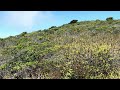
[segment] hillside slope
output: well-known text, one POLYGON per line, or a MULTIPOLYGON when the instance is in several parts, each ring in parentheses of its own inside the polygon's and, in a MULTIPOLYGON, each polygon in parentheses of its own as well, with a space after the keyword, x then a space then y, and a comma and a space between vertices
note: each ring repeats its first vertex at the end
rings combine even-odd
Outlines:
POLYGON ((15 36, 11 36, 7 38, 2 39, 1 37, 0 42, 0 78, 3 79, 57 79, 95 79, 120 78, 120 61, 120 27, 120 20, 113 20, 109 18, 105 21, 99 20, 91 21, 73 22, 57 27, 54 26, 48 29, 42 31, 40 30, 30 33, 24 32, 19 35, 15 36))

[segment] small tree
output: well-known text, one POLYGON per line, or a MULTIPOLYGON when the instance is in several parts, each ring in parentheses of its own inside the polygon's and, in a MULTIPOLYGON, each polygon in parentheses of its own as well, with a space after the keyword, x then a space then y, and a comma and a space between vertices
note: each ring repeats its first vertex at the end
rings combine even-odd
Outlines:
POLYGON ((56 26, 53 26, 48 29, 56 28, 56 26))
POLYGON ((3 41, 5 39, 1 38, 0 37, 0 41, 3 41))
POLYGON ((69 24, 77 23, 78 20, 72 20, 69 24))
POLYGON ((21 35, 22 36, 26 35, 28 33, 26 32, 22 32, 21 35))
POLYGON ((109 17, 105 19, 108 21, 112 21, 113 19, 113 17, 109 17))

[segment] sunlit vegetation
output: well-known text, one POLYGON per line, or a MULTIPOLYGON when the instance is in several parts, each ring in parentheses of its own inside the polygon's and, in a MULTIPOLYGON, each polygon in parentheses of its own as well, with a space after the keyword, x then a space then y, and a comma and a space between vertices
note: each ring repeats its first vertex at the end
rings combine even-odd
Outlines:
POLYGON ((72 20, 69 24, 65 24, 59 27, 53 26, 48 29, 43 30, 39 30, 35 32, 30 33, 24 32, 19 35, 15 36, 11 36, 7 38, 2 39, 1 37, 0 40, 0 78, 3 79, 119 79, 120 77, 120 38, 120 20, 113 20, 113 17, 108 17, 105 21, 101 20, 89 21, 84 21, 78 22, 78 20, 72 20))

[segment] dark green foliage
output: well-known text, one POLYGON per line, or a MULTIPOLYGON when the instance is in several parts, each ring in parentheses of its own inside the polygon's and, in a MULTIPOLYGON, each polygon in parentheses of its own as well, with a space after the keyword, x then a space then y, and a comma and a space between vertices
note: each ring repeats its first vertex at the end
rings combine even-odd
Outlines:
POLYGON ((106 21, 109 21, 111 23, 112 20, 113 22, 113 17, 110 17, 106 18, 106 21))
POLYGON ((56 28, 56 26, 53 26, 48 29, 56 28))
POLYGON ((78 20, 72 20, 69 24, 77 23, 78 20))
POLYGON ((19 35, 24 36, 27 34, 27 33, 28 32, 24 32, 19 35))
POLYGON ((3 41, 5 39, 1 38, 0 37, 0 41, 3 41))
POLYGON ((108 20, 106 21, 113 20, 113 17, 109 17, 105 19, 108 20))

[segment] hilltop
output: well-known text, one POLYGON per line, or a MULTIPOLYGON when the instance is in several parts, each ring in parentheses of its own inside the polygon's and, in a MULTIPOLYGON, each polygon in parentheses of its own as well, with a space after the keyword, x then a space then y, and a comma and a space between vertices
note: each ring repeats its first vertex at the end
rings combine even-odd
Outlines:
POLYGON ((3 39, 1 37, 0 42, 0 78, 3 79, 57 79, 101 79, 120 78, 119 70, 120 68, 120 35, 120 20, 115 20, 111 17, 110 17, 105 20, 98 20, 84 21, 78 22, 78 20, 73 20, 69 23, 58 27, 54 26, 48 29, 43 30, 39 30, 31 33, 24 32, 20 34, 15 36, 11 36, 3 39))

